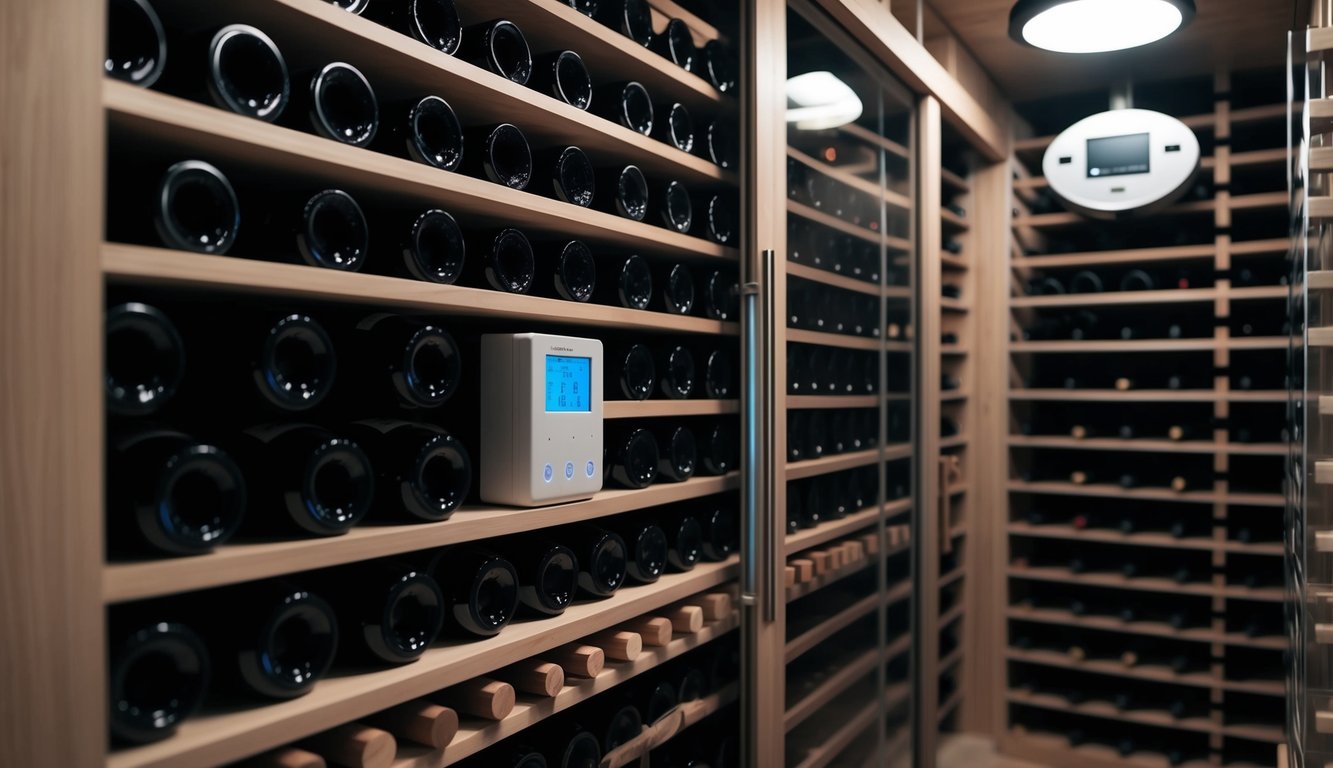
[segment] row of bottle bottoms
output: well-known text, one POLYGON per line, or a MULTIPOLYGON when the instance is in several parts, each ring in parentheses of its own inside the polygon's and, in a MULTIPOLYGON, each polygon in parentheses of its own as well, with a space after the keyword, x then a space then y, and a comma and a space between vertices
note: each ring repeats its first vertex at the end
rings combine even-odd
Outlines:
MULTIPOLYGON (((1085 675, 1071 680, 1068 670, 1061 668, 1042 668, 1029 666, 1023 668, 1021 676, 1012 687, 1027 694, 1057 698, 1065 705, 1076 707, 1094 702, 1106 704, 1118 712, 1153 711, 1164 712, 1176 721, 1196 719, 1211 722, 1212 707, 1207 688, 1172 686, 1159 688, 1143 683, 1128 688, 1122 681, 1085 675)), ((1227 708, 1223 718, 1238 724, 1280 725, 1283 711, 1279 700, 1272 697, 1256 697, 1242 705, 1227 708)))
MULTIPOLYGON (((126 302, 110 306, 105 315, 106 372, 105 387, 107 410, 118 416, 145 416, 169 411, 178 398, 196 405, 212 400, 224 389, 238 402, 253 401, 267 411, 281 413, 310 412, 327 403, 349 410, 420 412, 440 409, 460 391, 479 398, 478 335, 464 337, 464 347, 442 326, 428 318, 381 314, 341 317, 330 311, 334 323, 322 323, 304 312, 259 311, 222 329, 181 308, 173 310, 175 320, 157 307, 139 302, 126 302)), ((715 400, 736 396, 734 352, 713 338, 706 343, 648 345, 633 342, 612 344, 604 389, 607 399, 644 400, 657 395, 676 400, 700 396, 715 400)))
POLYGON ((1101 438, 1113 438, 1125 440, 1142 439, 1163 439, 1176 442, 1194 440, 1213 441, 1215 430, 1227 431, 1230 442, 1241 443, 1270 442, 1287 442, 1288 435, 1287 424, 1281 416, 1266 418, 1257 415, 1244 420, 1233 417, 1225 419, 1215 418, 1179 419, 1172 421, 1158 421, 1144 418, 1141 414, 1114 416, 1108 413, 1092 415, 1086 413, 1076 418, 1051 418, 1038 411, 1036 418, 1019 422, 1019 433, 1025 436, 1068 436, 1077 440, 1101 438))
MULTIPOLYGON (((1034 546, 1026 553, 1017 555, 1010 561, 1013 569, 1040 568, 1061 568, 1076 576, 1087 574, 1116 574, 1130 581, 1141 578, 1169 580, 1181 585, 1211 585, 1214 568, 1210 563, 1208 550, 1176 550, 1171 552, 1171 562, 1163 562, 1150 551, 1111 544, 1100 547, 1065 540, 1058 542, 1058 546, 1034 546)), ((1281 587, 1283 576, 1278 557, 1254 555, 1249 558, 1237 560, 1227 567, 1226 582, 1228 586, 1252 589, 1281 587)))
MULTIPOLYGON (((1210 515, 1159 509, 1145 510, 1140 505, 1127 509, 1117 509, 1115 504, 1100 506, 1094 504, 1090 510, 1087 504, 1075 511, 1067 509, 1057 510, 1041 507, 1030 509, 1018 516, 1030 526, 1068 526, 1078 531, 1117 531, 1126 535, 1138 533, 1165 533, 1176 539, 1190 538, 1211 538, 1215 524, 1210 515)), ((1280 543, 1282 529, 1280 521, 1268 522, 1259 517, 1251 517, 1240 522, 1228 521, 1228 540, 1243 543, 1267 542, 1280 543)))
POLYGON ((1225 318, 1214 318, 1211 311, 1188 316, 1175 313, 1165 316, 1155 316, 1137 312, 1111 312, 1099 313, 1084 309, 1042 315, 1022 329, 1021 338, 1026 341, 1059 340, 1111 340, 1213 338, 1215 327, 1227 327, 1233 337, 1290 336, 1292 326, 1281 312, 1252 311, 1225 318))
MULTIPOLYGON (((789 410, 787 424, 787 462, 795 462, 873 449, 880 445, 880 419, 878 410, 811 409, 807 410, 789 410)), ((886 428, 887 443, 905 443, 911 439, 910 411, 896 403, 888 410, 886 428)))
MULTIPOLYGON (((1134 633, 1138 624, 1165 625, 1175 630, 1209 629, 1212 625, 1212 611, 1206 596, 1196 598, 1194 603, 1178 595, 1144 593, 1135 595, 1133 601, 1127 601, 1118 593, 1101 590, 1076 590, 1065 585, 1031 582, 1026 585, 1029 593, 1014 601, 1023 612, 1036 610, 1066 612, 1078 620, 1085 617, 1095 619, 1113 619, 1121 623, 1126 633, 1134 633)), ((1247 638, 1276 637, 1284 635, 1281 603, 1276 603, 1246 605, 1246 610, 1228 616, 1226 630, 1247 638)), ((1014 618, 1022 619, 1021 613, 1015 613, 1014 618)))
MULTIPOLYGON (((109 180, 107 235, 113 241, 157 244, 176 249, 211 254, 236 252, 240 255, 349 272, 366 271, 442 284, 461 284, 581 302, 593 301, 647 310, 653 294, 651 271, 640 256, 603 258, 600 271, 592 250, 579 240, 540 241, 535 244, 517 227, 465 231, 449 212, 426 205, 411 208, 386 203, 368 211, 347 190, 294 182, 287 184, 251 176, 240 192, 217 166, 200 159, 182 160, 164 167, 155 162, 113 157, 109 180), (537 253, 543 257, 539 276, 537 253)), ((720 243, 734 242, 738 225, 735 208, 722 193, 694 199, 684 185, 669 181, 650 197, 649 183, 637 166, 630 165, 609 174, 606 206, 639 221, 654 209, 665 223, 684 232, 694 228, 720 243)), ((569 147, 536 160, 559 177, 576 164, 590 202, 594 172, 580 149, 569 147)), ((732 281, 702 291, 713 319, 737 319, 732 281)), ((663 280, 663 294, 678 287, 689 292, 683 296, 664 296, 663 312, 691 314, 695 289, 687 274, 663 280)), ((533 160, 528 156, 523 166, 531 169, 533 160)), ((560 190, 572 188, 557 179, 560 190)))
MULTIPOLYGON (((879 483, 878 467, 871 466, 857 468, 787 483, 786 499, 787 533, 795 533, 802 529, 814 528, 825 522, 843 519, 849 515, 871 507, 877 503, 879 483)), ((890 501, 906 497, 910 492, 910 462, 889 465, 885 478, 885 500, 890 501)))
MULTIPOLYGON (((370 146, 446 170, 456 170, 464 159, 462 125, 451 105, 434 95, 422 101, 384 104, 384 125, 379 98, 366 76, 349 62, 319 62, 296 40, 287 40, 292 62, 267 33, 244 23, 201 29, 181 12, 170 14, 168 26, 146 0, 109 0, 107 75, 143 87, 154 87, 251 118, 275 122, 358 147, 370 146)), ((449 54, 581 110, 587 110, 638 133, 654 137, 686 153, 698 150, 722 168, 735 168, 739 157, 734 125, 714 120, 698 142, 691 113, 678 101, 657 102, 640 82, 614 82, 595 87, 583 59, 573 50, 553 50, 534 56, 522 29, 510 20, 499 19, 463 26, 451 0, 412 3, 395 2, 363 3, 367 16, 449 54)), ((716 40, 705 44, 702 69, 720 90, 735 90, 735 56, 716 40)), ((672 19, 653 46, 689 69, 696 58, 690 32, 680 20, 672 19)), ((632 0, 628 5, 649 14, 644 0, 632 0)), ((517 180, 500 177, 493 181, 521 187, 517 180)))
MULTIPOLYGON (((880 371, 881 363, 880 353, 814 345, 789 343, 787 347, 787 369, 788 393, 794 395, 872 395, 879 392, 881 377, 880 371)), ((890 357, 887 367, 888 392, 910 393, 910 367, 905 360, 900 364, 890 357)))
POLYGON ((1136 292, 1160 290, 1178 290, 1212 287, 1218 279, 1230 279, 1232 287, 1249 287, 1265 285, 1285 285, 1287 281, 1281 260, 1277 264, 1273 266, 1258 264, 1224 270, 1180 268, 1161 268, 1157 269, 1129 268, 1080 269, 1065 277, 1050 273, 1028 279, 1026 293, 1030 296, 1053 296, 1069 294, 1093 294, 1107 291, 1136 292))
MULTIPOLYGON (((352 670, 415 662, 439 639, 476 640, 497 636, 519 612, 532 619, 558 616, 577 600, 609 598, 626 583, 651 584, 668 571, 686 572, 702 561, 724 561, 736 550, 738 533, 735 508, 702 505, 695 510, 667 511, 652 518, 641 515, 606 521, 609 527, 588 523, 526 534, 487 544, 464 545, 198 593, 112 608, 110 615, 112 701, 144 695, 142 705, 180 706, 154 696, 154 684, 182 684, 188 675, 202 688, 211 657, 218 683, 249 699, 290 699, 306 694, 333 665, 352 670)), ((113 723, 138 723, 117 735, 128 741, 146 741, 166 736, 147 706, 134 706, 113 711, 113 723)))
MULTIPOLYGON (((885 249, 883 244, 875 243, 818 222, 811 221, 789 214, 787 225, 787 257, 789 261, 873 284, 880 284, 880 274, 884 273, 884 284, 890 286, 911 286, 912 268, 905 252, 885 249)), ((960 255, 964 249, 959 241, 951 239, 944 242, 942 250, 954 255, 960 255)))

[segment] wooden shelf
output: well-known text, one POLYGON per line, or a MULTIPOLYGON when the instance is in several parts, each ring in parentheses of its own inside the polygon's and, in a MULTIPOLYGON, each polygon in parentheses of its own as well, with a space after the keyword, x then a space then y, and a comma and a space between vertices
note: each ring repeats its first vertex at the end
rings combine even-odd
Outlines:
POLYGON ((1117 660, 1099 659, 1074 660, 1069 654, 1050 650, 1024 650, 1010 648, 1005 651, 1006 658, 1016 662, 1075 670, 1088 673, 1179 685, 1279 697, 1284 696, 1284 685, 1279 681, 1231 681, 1208 672, 1178 673, 1166 666, 1140 664, 1129 666, 1117 660))
POLYGON ((1278 587, 1252 588, 1196 582, 1180 583, 1171 579, 1155 577, 1139 577, 1129 578, 1113 572, 1076 573, 1068 568, 1051 566, 1031 567, 1012 567, 1007 568, 1007 574, 1013 578, 1069 584, 1082 584, 1119 589, 1203 596, 1217 596, 1266 602, 1282 602, 1284 589, 1278 587))
POLYGON ((911 444, 890 444, 882 449, 878 448, 811 459, 785 464, 785 478, 790 481, 874 464, 878 461, 887 461, 911 456, 913 448, 911 444))
POLYGON ((827 332, 788 328, 786 332, 788 342, 811 344, 869 351, 878 351, 882 349, 892 349, 901 344, 910 346, 910 342, 887 342, 879 338, 872 338, 827 332))
POLYGON ((942 355, 953 356, 965 356, 970 354, 971 350, 969 346, 958 344, 940 344, 940 351, 942 355))
POLYGON ((1210 629, 1194 628, 1179 629, 1163 622, 1137 621, 1127 622, 1115 617, 1092 615, 1077 615, 1068 610, 1011 606, 1005 612, 1008 619, 1048 624, 1074 626, 1082 628, 1129 634, 1176 639, 1211 644, 1219 644, 1268 650, 1284 650, 1287 646, 1286 637, 1272 636, 1252 638, 1240 633, 1216 632, 1210 629))
POLYGON ((296 299, 371 303, 377 306, 446 313, 454 316, 500 318, 564 325, 635 329, 639 331, 735 335, 740 326, 702 318, 535 297, 476 288, 437 284, 394 277, 354 273, 297 265, 174 251, 157 248, 107 243, 102 248, 102 269, 111 282, 217 289, 296 299))
POLYGON ((1251 350, 1271 350, 1286 349, 1290 342, 1287 336, 1277 337, 1249 337, 1222 339, 1211 337, 1176 339, 1048 341, 1023 341, 1011 342, 1009 350, 1013 353, 1039 354, 1046 353, 1101 353, 1210 351, 1218 349, 1251 350))
POLYGON ((1120 710, 1107 701, 1089 701, 1076 704, 1061 696, 1016 690, 1009 690, 1006 698, 1011 703, 1075 714, 1102 718, 1115 721, 1212 734, 1221 733, 1221 726, 1213 721, 1204 717, 1176 718, 1164 711, 1148 710, 1120 710))
POLYGON ((939 707, 937 717, 938 722, 943 723, 949 715, 951 715, 958 707, 962 700, 962 689, 958 688, 939 707))
POLYGON ((605 419, 636 419, 662 417, 716 416, 739 414, 739 400, 657 400, 651 399, 643 401, 606 401, 603 406, 605 419))
POLYGON ((414 663, 367 673, 329 676, 318 682, 310 693, 299 698, 237 711, 204 711, 183 723, 172 738, 158 743, 115 751, 108 757, 107 768, 199 768, 234 761, 468 680, 485 670, 500 668, 623 622, 735 578, 738 568, 734 557, 730 562, 703 564, 686 573, 665 575, 655 584, 623 588, 608 599, 571 605, 560 617, 517 622, 505 628, 498 636, 483 641, 434 646, 414 663))
POLYGON ((832 409, 862 409, 877 408, 882 398, 875 395, 795 395, 787 397, 787 410, 832 409))
POLYGON ((1008 488, 1012 492, 1117 498, 1126 498, 1211 504, 1224 503, 1261 506, 1282 507, 1284 502, 1280 494, 1222 493, 1212 490, 1190 490, 1179 492, 1166 488, 1136 488, 1126 489, 1116 484, 1079 484, 1061 481, 1044 481, 1024 482, 1020 480, 1011 480, 1008 488))
POLYGON ((1286 456, 1288 448, 1284 443, 1234 443, 1222 441, 1192 440, 1175 441, 1163 438, 1136 438, 1132 439, 1112 438, 1075 438, 1070 436, 1048 435, 1033 436, 1011 435, 1007 441, 1011 448, 1038 448, 1053 449, 1146 452, 1192 454, 1218 454, 1286 456))
POLYGON ((1133 390, 1095 389, 1031 388, 1010 389, 1009 399, 1020 401, 1057 401, 1080 402, 1094 401, 1111 402, 1260 402, 1283 403, 1287 402, 1287 392, 1283 390, 1220 391, 1212 389, 1155 390, 1151 389, 1133 390))
POLYGON ((497 722, 468 718, 463 719, 457 734, 444 750, 436 750, 401 740, 392 768, 438 768, 455 763, 521 731, 627 681, 661 666, 667 662, 735 630, 739 625, 739 615, 734 613, 729 617, 706 624, 698 633, 675 636, 666 646, 656 647, 645 646, 638 658, 631 662, 608 660, 602 672, 592 679, 566 678, 566 686, 552 699, 542 699, 521 695, 511 715, 497 722))
POLYGON ((872 506, 850 513, 844 518, 822 523, 812 528, 803 529, 795 533, 789 533, 784 537, 783 554, 789 556, 796 552, 811 548, 823 543, 847 536, 875 524, 880 517, 882 510, 877 506, 872 506))
MULTIPOLYGON (((812 580, 789 587, 786 591, 786 602, 789 603, 825 588, 839 581, 874 565, 877 559, 873 556, 869 556, 850 565, 836 570, 828 571, 812 580)), ((882 559, 887 558, 910 549, 911 543, 910 539, 884 549, 882 559)), ((895 590, 891 590, 886 600, 891 603, 899 599, 895 590)), ((903 584, 909 590, 913 584, 909 581, 903 584)))
POLYGON ((1217 252, 1217 244, 1209 242, 1204 244, 1083 252, 1043 255, 1015 256, 1010 263, 1015 268, 1078 268, 1121 264, 1201 260, 1214 258, 1217 252))
POLYGON ((880 148, 892 155, 903 160, 912 160, 912 154, 908 147, 854 123, 838 126, 837 131, 880 148))
MULTIPOLYGON (((1129 756, 1122 756, 1113 747, 1097 744, 1072 746, 1066 738, 1052 734, 1011 731, 1003 737, 1005 754, 1013 754, 1026 760, 1037 761, 1041 765, 1078 766, 1082 768, 1217 768, 1214 764, 1206 760, 1191 760, 1174 766, 1170 764, 1165 755, 1154 752, 1137 752, 1129 756)), ((1229 764, 1227 768, 1243 768, 1229 764)))
POLYGON ((816 268, 805 264, 789 261, 785 263, 788 277, 795 277, 830 286, 874 296, 880 296, 884 290, 893 293, 899 293, 904 297, 910 295, 910 289, 905 287, 897 290, 893 287, 883 288, 877 284, 846 276, 832 271, 816 268))
POLYGON ((883 245, 891 251, 910 252, 912 247, 910 240, 886 234, 846 222, 829 214, 794 200, 787 200, 788 213, 876 245, 883 245))
POLYGON ((960 599, 954 607, 939 615, 938 623, 938 627, 942 630, 946 628, 963 617, 965 614, 966 604, 960 599))
POLYGON ((970 224, 965 218, 946 208, 941 208, 940 213, 942 223, 947 230, 951 230, 955 232, 965 232, 970 229, 970 224))
MULTIPOLYGON (((439 206, 466 220, 470 227, 499 227, 522 221, 527 234, 585 238, 596 252, 599 245, 628 248, 666 255, 739 261, 738 251, 701 238, 511 188, 241 116, 190 101, 108 80, 102 91, 111 131, 132 132, 137 140, 153 142, 159 151, 207 157, 228 173, 233 164, 265 173, 290 174, 317 183, 346 185, 356 194, 362 191, 439 206)), ((686 164, 664 162, 656 169, 645 163, 644 171, 712 184, 726 181, 712 164, 671 148, 686 164), (694 160, 706 166, 689 174, 694 160)), ((666 145, 535 94, 499 77, 489 76, 531 95, 529 105, 545 102, 565 107, 581 117, 627 134, 624 150, 647 160, 647 145, 666 145)), ((292 4, 338 18, 335 13, 378 30, 384 29, 317 0, 271 0, 262 6, 277 8, 292 4)), ((604 147, 617 145, 609 136, 599 136, 594 140, 604 147)), ((448 63, 460 60, 439 54, 448 63)))
POLYGON ((789 665, 794 660, 865 616, 877 610, 884 602, 879 594, 871 594, 825 619, 807 631, 789 640, 785 645, 784 662, 789 665))
POLYGON ((1203 303, 1215 301, 1220 294, 1217 288, 1195 288, 1140 291, 1118 291, 1098 293, 1081 293, 1050 295, 1028 295, 1011 297, 1010 304, 1012 308, 1038 308, 1125 305, 1203 303))
POLYGON ((942 186, 946 188, 951 188, 957 193, 966 194, 970 192, 970 185, 968 180, 945 167, 939 169, 942 186))
POLYGON ((939 257, 942 267, 963 271, 970 269, 970 263, 965 257, 946 252, 942 252, 939 257))
POLYGON ((359 525, 343 536, 256 543, 228 543, 209 554, 192 557, 109 564, 103 570, 103 599, 108 603, 168 595, 461 543, 598 518, 645 507, 698 498, 739 488, 739 473, 719 477, 696 477, 682 483, 660 483, 641 490, 603 490, 588 500, 541 508, 463 506, 444 522, 395 525, 359 525))
POLYGON ((874 671, 880 661, 879 648, 872 648, 854 659, 831 675, 808 695, 791 706, 784 712, 783 727, 785 732, 789 732, 842 694, 846 694, 846 689, 859 680, 874 671))
POLYGON ((939 304, 941 309, 947 312, 958 313, 966 313, 970 311, 970 307, 964 300, 945 297, 940 297, 939 304))
POLYGON ((789 145, 787 151, 788 158, 796 160, 807 167, 830 178, 843 185, 854 189, 872 198, 884 200, 889 206, 906 211, 911 210, 911 201, 908 197, 884 188, 879 184, 865 179, 816 159, 789 145))
POLYGON ((942 590, 960 580, 966 575, 966 568, 963 566, 959 566, 949 573, 941 575, 937 583, 938 588, 942 590))
POLYGON ((1245 554, 1280 556, 1284 553, 1280 543, 1246 543, 1224 539, 1216 539, 1196 536, 1188 537, 1175 537, 1165 533, 1149 532, 1123 533, 1118 530, 1100 528, 1080 529, 1071 525, 1059 524, 1034 525, 1026 522, 1010 522, 1007 527, 1010 534, 1018 536, 1079 541, 1135 546, 1212 551, 1222 551, 1245 554))

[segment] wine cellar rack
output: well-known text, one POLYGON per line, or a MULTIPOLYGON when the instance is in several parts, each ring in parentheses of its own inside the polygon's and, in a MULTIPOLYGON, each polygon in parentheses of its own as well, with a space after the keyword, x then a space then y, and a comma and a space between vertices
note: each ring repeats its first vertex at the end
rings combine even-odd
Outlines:
POLYGON ((1286 332, 1286 105, 1281 71, 1236 72, 1185 81, 1134 85, 1136 106, 1173 113, 1199 133, 1204 158, 1197 186, 1176 204, 1133 222, 1098 223, 1052 207, 1039 163, 1051 129, 1103 108, 1096 94, 1018 108, 1036 136, 1014 143, 1010 355, 1010 461, 1004 695, 1008 726, 1001 747, 1009 753, 1058 765, 1272 765, 1283 731, 1282 531, 1286 332), (1104 289, 1088 288, 1089 274, 1104 281, 1104 289))

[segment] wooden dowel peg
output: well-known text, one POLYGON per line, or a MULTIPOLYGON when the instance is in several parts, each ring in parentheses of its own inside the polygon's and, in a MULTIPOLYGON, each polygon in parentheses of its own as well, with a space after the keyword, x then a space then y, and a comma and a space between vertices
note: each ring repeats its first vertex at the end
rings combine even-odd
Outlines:
POLYGON ((564 686, 565 676, 563 669, 558 664, 537 659, 528 659, 495 672, 495 678, 510 684, 518 691, 542 697, 551 698, 556 696, 564 686))
POLYGON ((439 703, 452 707, 461 713, 484 719, 497 721, 506 718, 512 711, 516 702, 516 694, 513 686, 505 682, 484 677, 480 677, 462 683, 437 693, 433 696, 439 703))
POLYGON ((544 653, 543 657, 561 666, 567 678, 594 678, 603 670, 605 663, 605 654, 601 648, 581 643, 573 643, 544 653))
POLYGON ((673 632, 670 620, 661 616, 644 616, 630 622, 625 628, 640 635, 643 644, 648 646, 659 647, 665 646, 671 641, 673 632))
POLYGON ((841 548, 835 546, 825 550, 824 554, 828 556, 828 569, 834 571, 840 570, 845 564, 845 554, 841 548))
POLYGON ((789 565, 785 566, 784 573, 785 586, 788 588, 795 586, 797 582, 797 569, 793 566, 789 565))
POLYGON ((871 556, 878 554, 880 550, 880 538, 878 534, 867 534, 861 538, 867 554, 871 556))
POLYGON ((1120 659, 1121 663, 1127 667, 1132 667, 1138 664, 1138 655, 1133 651, 1125 651, 1121 654, 1120 659))
POLYGON ((305 750, 291 747, 285 747, 256 757, 242 764, 248 768, 327 768, 327 762, 322 756, 305 750))
POLYGON ((309 737, 300 743, 302 747, 323 756, 329 763, 348 768, 389 768, 396 755, 397 745, 394 736, 387 731, 359 723, 350 723, 309 737))
POLYGON ((618 661, 629 662, 634 661, 642 653, 643 639, 635 632, 619 630, 609 630, 584 639, 584 642, 602 648, 606 658, 618 661))
POLYGON ((413 700, 369 716, 366 721, 370 724, 394 734, 398 739, 412 742, 435 749, 442 749, 450 743, 458 732, 459 716, 455 710, 426 700, 413 700))
POLYGON ((1087 435, 1087 430, 1085 426, 1081 425, 1074 425, 1069 432, 1074 439, 1084 439, 1087 435))
POLYGON ((723 619, 731 615, 733 610, 733 602, 730 594, 723 592, 707 593, 699 597, 696 602, 702 608, 705 620, 714 621, 723 619))
POLYGON ((811 581, 814 577, 814 563, 806 557, 789 560, 789 564, 797 570, 797 583, 805 583, 811 581))
POLYGON ((897 547, 901 541, 901 535, 898 526, 889 526, 886 531, 888 546, 891 548, 897 547))
POLYGON ((809 558, 814 565, 814 572, 817 577, 821 576, 830 569, 830 556, 828 552, 822 551, 813 551, 807 554, 809 558))
POLYGON ((695 634, 702 629, 704 622, 704 612, 702 608, 696 605, 680 605, 671 610, 668 616, 675 631, 684 634, 695 634))

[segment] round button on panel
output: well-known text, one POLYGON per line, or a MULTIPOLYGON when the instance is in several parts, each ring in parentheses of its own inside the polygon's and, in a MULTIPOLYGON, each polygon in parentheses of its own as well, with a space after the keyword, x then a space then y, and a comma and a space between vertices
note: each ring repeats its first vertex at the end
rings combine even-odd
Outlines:
POLYGON ((573 462, 567 462, 565 466, 565 478, 568 480, 573 478, 574 474, 574 466, 573 462))
POLYGON ((590 460, 586 462, 585 472, 587 477, 591 478, 594 477, 596 469, 595 468, 595 462, 590 460))
POLYGON ((548 483, 552 481, 553 477, 553 467, 549 464, 545 464, 543 471, 543 475, 544 481, 548 483))

